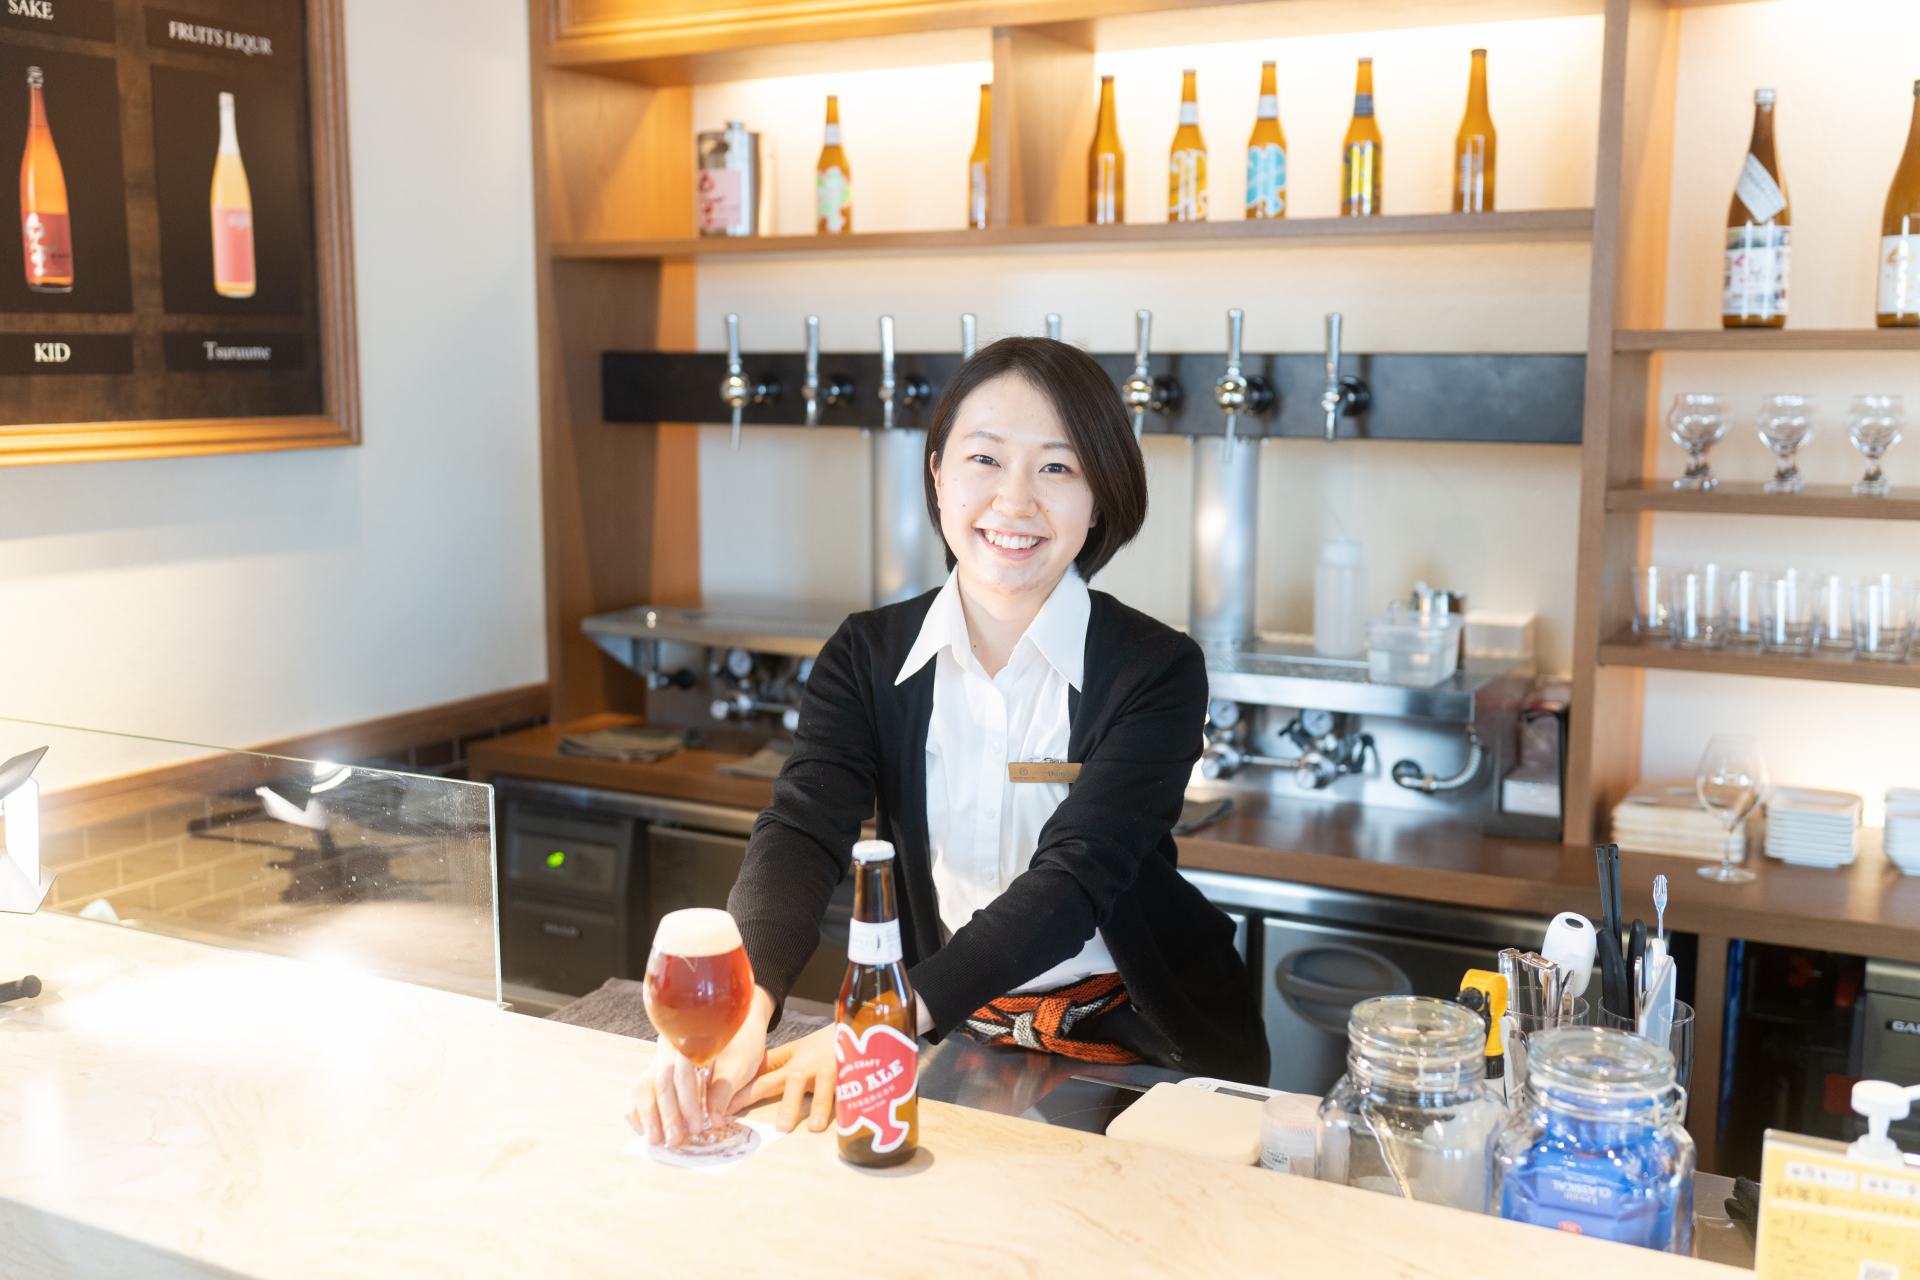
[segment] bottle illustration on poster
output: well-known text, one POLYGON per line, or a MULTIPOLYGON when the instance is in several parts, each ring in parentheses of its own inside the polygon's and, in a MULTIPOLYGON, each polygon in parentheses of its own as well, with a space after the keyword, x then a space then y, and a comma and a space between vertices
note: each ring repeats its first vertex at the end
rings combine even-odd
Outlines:
POLYGON ((64 172, 47 117, 44 69, 36 65, 27 68, 26 78, 29 94, 29 118, 26 143, 22 155, 19 186, 24 267, 27 286, 36 293, 64 293, 72 291, 75 275, 69 205, 64 172))
POLYGON ((219 93, 219 141, 213 172, 210 197, 214 288, 224 298, 252 298, 257 288, 252 194, 238 143, 234 93, 223 91, 219 93))

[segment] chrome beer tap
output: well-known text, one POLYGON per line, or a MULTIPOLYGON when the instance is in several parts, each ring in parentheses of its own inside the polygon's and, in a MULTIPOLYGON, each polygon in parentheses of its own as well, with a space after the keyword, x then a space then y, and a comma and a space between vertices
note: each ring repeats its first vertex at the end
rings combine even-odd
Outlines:
POLYGON ((884 314, 880 319, 882 377, 879 393, 882 409, 882 430, 891 430, 895 424, 895 400, 909 408, 914 408, 926 403, 931 397, 930 385, 925 378, 911 374, 896 378, 896 357, 894 333, 894 317, 884 314))
POLYGON ((1342 313, 1334 312, 1326 315, 1326 347, 1325 358, 1326 384, 1320 402, 1325 418, 1324 437, 1329 443, 1335 440, 1339 417, 1355 416, 1370 407, 1371 393, 1365 381, 1355 375, 1342 375, 1340 371, 1342 356, 1341 338, 1343 321, 1342 313))
POLYGON ((820 379, 819 316, 810 314, 806 319, 807 346, 806 351, 806 376, 802 391, 805 410, 805 425, 810 428, 818 425, 821 404, 832 407, 851 401, 853 393, 852 383, 844 375, 830 374, 823 386, 820 379))
POLYGON ((1178 383, 1168 377, 1152 378, 1149 369, 1150 310, 1141 309, 1136 312, 1136 362, 1132 373, 1121 389, 1122 400, 1129 408, 1136 441, 1143 436, 1145 413, 1150 409, 1163 415, 1177 408, 1181 394, 1178 383))
POLYGON ((963 360, 970 359, 977 353, 976 316, 972 313, 964 313, 961 317, 961 352, 963 360))
POLYGON ((739 336, 739 316, 735 313, 727 313, 726 320, 728 347, 728 370, 720 388, 720 398, 731 410, 731 448, 737 450, 741 439, 743 409, 748 404, 773 403, 781 394, 778 380, 768 374, 751 383, 745 378, 739 336))
MULTIPOLYGON (((1237 419, 1243 413, 1261 413, 1272 403, 1272 392, 1265 380, 1257 375, 1244 375, 1242 368, 1242 344, 1244 313, 1242 309, 1234 308, 1228 311, 1229 351, 1226 371, 1216 382, 1214 390, 1216 402, 1226 415, 1225 442, 1230 447, 1236 440, 1237 419)), ((1230 450, 1222 456, 1230 456, 1230 450)))

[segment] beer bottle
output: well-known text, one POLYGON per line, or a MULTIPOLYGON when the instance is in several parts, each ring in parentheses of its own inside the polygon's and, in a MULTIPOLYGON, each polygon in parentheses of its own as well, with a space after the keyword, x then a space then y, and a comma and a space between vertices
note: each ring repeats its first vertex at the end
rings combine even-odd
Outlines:
POLYGON ((840 234, 851 232, 851 206, 850 169, 842 147, 837 95, 827 95, 826 120, 823 146, 817 162, 816 189, 817 231, 824 234, 840 234))
POLYGON ((1358 59, 1354 113, 1343 143, 1342 158, 1341 210, 1342 216, 1372 216, 1381 213, 1382 149, 1381 134, 1374 117, 1372 58, 1358 59))
POLYGON ((50 130, 44 98, 44 72, 39 66, 29 66, 26 73, 29 96, 29 116, 26 141, 21 162, 19 188, 25 279, 30 290, 46 293, 70 292, 74 283, 74 266, 67 192, 63 168, 50 130))
POLYGON ((886 1167, 909 1160, 917 1145, 917 1007, 905 970, 893 876, 894 847, 886 841, 870 840, 854 844, 855 892, 848 947, 849 967, 837 1000, 835 1120, 840 1158, 861 1167, 886 1167))
POLYGON ((1101 81, 1096 129, 1090 148, 1088 164, 1088 223, 1098 225, 1114 225, 1124 221, 1125 195, 1125 157, 1117 127, 1113 75, 1104 75, 1101 81))
POLYGON ((976 140, 969 159, 968 178, 968 226, 975 229, 988 227, 989 218, 989 170, 991 150, 991 84, 981 84, 979 108, 976 140))
POLYGON ((1245 218, 1250 219, 1283 218, 1286 211, 1286 140, 1278 120, 1275 63, 1267 60, 1262 66, 1256 121, 1248 141, 1245 202, 1245 218))
POLYGON ((1907 143, 1890 188, 1884 209, 1879 258, 1880 262, 1876 324, 1880 327, 1920 327, 1920 80, 1914 84, 1915 105, 1907 143))
POLYGON ((1183 72, 1182 96, 1179 109, 1179 123, 1170 148, 1168 222, 1189 222, 1206 220, 1208 214, 1207 153, 1198 123, 1197 74, 1193 69, 1183 72))
POLYGON ((1754 93, 1755 111, 1750 145, 1729 206, 1726 234, 1722 323, 1725 328, 1755 327, 1780 328, 1786 323, 1790 258, 1790 214, 1788 197, 1775 155, 1774 134, 1775 90, 1763 87, 1754 93))
POLYGON ((1471 53, 1470 83, 1466 109, 1456 139, 1456 170, 1453 208, 1454 212, 1481 212, 1494 210, 1496 134, 1488 106, 1486 49, 1473 49, 1471 53))

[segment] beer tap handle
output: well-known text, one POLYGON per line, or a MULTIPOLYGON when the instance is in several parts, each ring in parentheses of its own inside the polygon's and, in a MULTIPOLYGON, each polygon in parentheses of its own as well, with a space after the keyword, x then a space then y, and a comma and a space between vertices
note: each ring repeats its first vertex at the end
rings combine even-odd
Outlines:
POLYGON ((1062 327, 1062 316, 1058 313, 1047 313, 1045 320, 1045 330, 1047 338, 1057 341, 1061 339, 1062 327))
POLYGON ((976 354, 976 316, 972 313, 964 313, 961 317, 961 351, 963 359, 970 359, 976 354))
POLYGON ((728 346, 728 368, 720 390, 721 400, 731 409, 731 449, 738 450, 742 428, 742 412, 751 395, 744 376, 739 335, 739 318, 737 313, 728 313, 725 318, 728 346))
MULTIPOLYGON (((1226 372, 1215 384, 1215 399, 1225 414, 1225 440, 1229 447, 1236 441, 1237 418, 1248 402, 1248 384, 1242 372, 1242 347, 1244 312, 1239 307, 1228 310, 1228 332, 1229 340, 1226 372)), ((1230 457, 1230 448, 1223 452, 1223 457, 1230 457)))
POLYGON ((819 359, 819 316, 808 315, 805 322, 806 330, 806 354, 805 377, 803 385, 804 418, 805 426, 812 428, 818 425, 820 400, 819 359))
POLYGON ((1146 411, 1156 405, 1156 388, 1149 373, 1149 349, 1151 318, 1151 310, 1141 309, 1136 312, 1136 338, 1135 363, 1132 373, 1121 389, 1122 399, 1129 409, 1136 441, 1142 439, 1146 411))
POLYGON ((1335 440, 1339 417, 1355 415, 1370 406, 1370 390, 1361 378, 1341 374, 1343 316, 1334 311, 1326 316, 1325 388, 1320 402, 1325 415, 1324 437, 1329 443, 1335 440))
POLYGON ((896 391, 894 321, 892 315, 882 315, 879 322, 881 343, 882 375, 878 394, 882 411, 882 429, 891 429, 894 424, 894 404, 896 391))

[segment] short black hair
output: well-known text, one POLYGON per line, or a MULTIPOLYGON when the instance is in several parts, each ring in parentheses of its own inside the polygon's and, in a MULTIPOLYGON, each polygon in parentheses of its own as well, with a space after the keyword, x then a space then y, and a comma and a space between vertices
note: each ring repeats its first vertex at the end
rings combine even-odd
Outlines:
MULTIPOLYGON (((1116 387, 1097 361, 1076 346, 1049 338, 1016 336, 993 342, 964 363, 945 387, 934 410, 928 432, 929 458, 940 458, 963 401, 980 385, 1007 373, 1018 374, 1049 399, 1061 421, 1092 492, 1097 520, 1075 562, 1082 577, 1088 580, 1140 531, 1146 517, 1148 497, 1143 455, 1116 387)), ((930 467, 924 477, 927 510, 937 532, 941 527, 937 490, 930 467)), ((950 570, 956 562, 950 547, 945 556, 950 570)))

